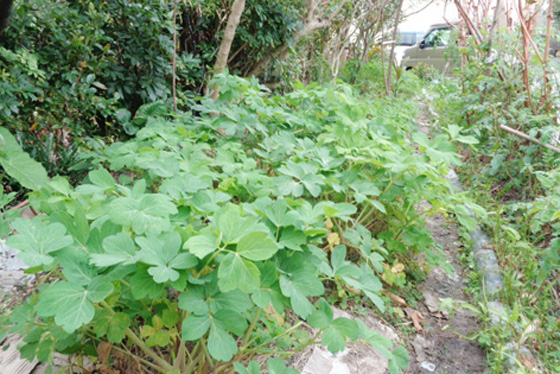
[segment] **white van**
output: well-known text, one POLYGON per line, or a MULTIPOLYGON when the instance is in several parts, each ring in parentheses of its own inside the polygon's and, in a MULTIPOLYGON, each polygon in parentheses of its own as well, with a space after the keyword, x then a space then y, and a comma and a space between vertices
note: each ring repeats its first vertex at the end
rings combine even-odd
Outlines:
POLYGON ((452 64, 444 58, 444 53, 451 39, 451 30, 453 26, 448 24, 437 24, 431 26, 429 30, 419 42, 414 46, 405 50, 404 53, 401 66, 405 71, 413 68, 420 63, 423 63, 432 66, 443 74, 450 74, 452 69, 452 64))

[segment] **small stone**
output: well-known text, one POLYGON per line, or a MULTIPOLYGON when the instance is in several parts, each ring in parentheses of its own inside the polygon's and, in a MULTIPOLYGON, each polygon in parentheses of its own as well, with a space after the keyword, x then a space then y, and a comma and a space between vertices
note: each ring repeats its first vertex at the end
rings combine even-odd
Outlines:
POLYGON ((436 365, 430 362, 426 362, 426 361, 421 363, 421 368, 426 370, 430 372, 434 372, 436 369, 436 365))
POLYGON ((332 307, 333 315, 333 317, 334 319, 341 318, 353 319, 353 317, 347 312, 343 310, 339 309, 335 307, 332 307))
POLYGON ((436 313, 438 312, 440 308, 440 304, 439 299, 431 293, 427 291, 423 291, 422 294, 425 300, 426 307, 427 307, 430 313, 436 313))
POLYGON ((325 350, 317 346, 313 351, 311 356, 303 369, 302 374, 350 374, 349 368, 339 360, 336 356, 325 350))
POLYGON ((506 313, 503 304, 500 302, 495 301, 491 301, 487 305, 492 325, 496 325, 501 324, 506 320, 506 313))

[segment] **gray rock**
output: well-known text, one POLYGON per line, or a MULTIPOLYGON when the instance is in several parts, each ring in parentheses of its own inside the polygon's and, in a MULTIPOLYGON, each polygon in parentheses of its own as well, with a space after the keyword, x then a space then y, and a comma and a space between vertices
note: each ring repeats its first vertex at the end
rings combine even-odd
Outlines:
POLYGON ((507 367, 513 370, 515 370, 517 366, 516 361, 520 360, 519 359, 518 352, 522 355, 532 359, 536 358, 531 351, 524 346, 520 346, 516 343, 510 342, 505 344, 505 348, 511 358, 509 358, 506 362, 507 367))
POLYGON ((27 283, 27 277, 23 271, 0 271, 0 285, 10 287, 18 286, 19 285, 23 285, 27 283))
POLYGON ((28 268, 23 261, 16 256, 19 251, 8 247, 0 240, 0 270, 16 271, 17 270, 24 270, 28 268))
POLYGON ((494 301, 490 301, 487 305, 492 324, 493 325, 502 324, 507 317, 506 314, 505 309, 502 303, 500 302, 494 301))
MULTIPOLYGON (((335 354, 328 352, 327 349, 321 346, 314 347, 313 353, 306 363, 301 374, 360 374, 364 373, 373 374, 386 374, 388 370, 388 360, 369 345, 365 344, 348 345, 342 352, 335 354)), ((380 321, 370 316, 363 321, 367 326, 375 330, 381 335, 393 341, 397 340, 398 336, 391 327, 387 326, 380 321)), ((352 316, 346 312, 333 308, 333 313, 336 318, 343 317, 352 319, 352 316)))
POLYGON ((342 357, 344 357, 346 351, 335 355, 319 347, 316 347, 304 368, 301 374, 351 374, 350 368, 342 361, 342 357))
POLYGON ((436 313, 439 311, 440 307, 440 302, 438 297, 434 296, 431 292, 427 291, 423 291, 422 294, 425 300, 425 304, 428 309, 430 313, 436 313))
POLYGON ((422 336, 418 334, 415 338, 413 342, 413 347, 416 354, 416 361, 421 362, 426 361, 429 357, 433 349, 433 342, 428 341, 422 336))

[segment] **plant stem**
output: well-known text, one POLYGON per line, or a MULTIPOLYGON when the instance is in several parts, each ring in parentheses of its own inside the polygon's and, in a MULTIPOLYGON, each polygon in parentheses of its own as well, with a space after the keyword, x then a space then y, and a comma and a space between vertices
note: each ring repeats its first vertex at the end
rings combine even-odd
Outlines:
POLYGON ((158 355, 151 349, 146 346, 143 340, 138 337, 129 327, 125 331, 126 336, 136 345, 149 357, 156 363, 163 373, 170 372, 174 371, 174 367, 158 355))
MULTIPOLYGON (((174 369, 172 365, 170 364, 151 349, 145 345, 144 341, 140 338, 128 327, 125 331, 126 336, 145 353, 148 357, 152 358, 161 370, 164 373, 173 371, 174 369)), ((112 315, 116 314, 115 313, 111 306, 105 301, 98 303, 103 307, 112 315)))
POLYGON ((180 340, 179 347, 175 361, 173 365, 174 368, 180 371, 184 371, 186 364, 185 362, 186 358, 186 345, 185 341, 179 338, 180 340))
POLYGON ((205 341, 203 341, 201 345, 201 347, 205 357, 207 358, 207 364, 210 366, 211 370, 214 366, 213 360, 207 348, 207 345, 205 341))
POLYGON ((250 339, 252 333, 257 323, 261 313, 261 309, 258 309, 249 327, 241 345, 240 350, 240 351, 244 350, 247 346, 250 339))
MULTIPOLYGON (((302 320, 295 325, 278 335, 273 338, 272 341, 278 340, 280 338, 296 330, 301 326, 303 325, 303 324, 302 320)), ((261 344, 250 350, 247 350, 243 353, 252 352, 259 352, 259 349, 267 345, 271 344, 271 342, 267 342, 261 344)))
POLYGON ((131 352, 127 348, 126 350, 118 347, 119 346, 113 345, 112 348, 117 350, 127 355, 127 356, 131 356, 134 359, 151 368, 160 372, 165 373, 162 368, 138 356, 131 352))
POLYGON ((190 353, 191 359, 189 363, 182 372, 184 374, 188 374, 192 373, 201 356, 198 353, 201 344, 201 340, 199 340, 190 353))
POLYGON ((212 255, 206 262, 199 272, 196 274, 196 278, 198 278, 201 274, 209 265, 215 258, 218 254, 225 250, 225 248, 219 248, 217 252, 212 255))
POLYGON ((177 104, 176 71, 177 46, 177 4, 178 3, 174 2, 173 19, 173 45, 172 68, 172 95, 173 107, 175 114, 178 111, 177 104))

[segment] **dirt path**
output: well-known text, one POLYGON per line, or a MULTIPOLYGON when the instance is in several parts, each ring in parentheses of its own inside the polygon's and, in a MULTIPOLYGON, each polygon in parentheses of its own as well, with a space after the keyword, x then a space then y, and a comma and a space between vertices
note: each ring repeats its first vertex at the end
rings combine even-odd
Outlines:
MULTIPOLYGON (((489 372, 485 353, 476 342, 466 340, 457 335, 453 330, 462 335, 467 336, 480 330, 480 323, 476 315, 464 308, 460 308, 454 313, 452 325, 447 311, 440 311, 440 300, 448 298, 458 301, 470 302, 470 298, 464 293, 467 276, 459 261, 459 256, 463 247, 455 223, 447 220, 441 215, 436 215, 428 218, 426 224, 431 233, 433 238, 443 249, 447 259, 454 268, 456 273, 454 277, 447 275, 440 267, 430 269, 425 281, 418 288, 425 300, 418 305, 424 318, 423 331, 410 337, 411 346, 409 350, 410 364, 405 374, 429 373, 444 374, 479 374, 489 372)), ((427 106, 421 103, 421 111, 418 119, 419 130, 430 136, 431 129, 427 106)), ((425 202, 419 209, 424 209, 430 206, 425 202)))
MULTIPOLYGON (((428 219, 427 224, 436 242, 444 248, 445 253, 456 272, 456 278, 449 277, 442 269, 437 267, 430 270, 425 281, 418 287, 425 299, 420 305, 420 311, 424 318, 423 328, 422 332, 410 337, 412 349, 409 349, 410 365, 406 372, 408 374, 424 373, 451 374, 472 374, 485 373, 488 368, 486 362, 486 354, 480 348, 477 343, 463 339, 453 332, 450 323, 449 315, 444 311, 439 311, 440 299, 451 298, 455 300, 468 301, 468 296, 464 294, 465 280, 464 272, 458 261, 461 246, 456 226, 452 223, 445 220, 443 216, 438 215, 428 219)), ((477 317, 465 308, 460 308, 453 316, 453 327, 459 334, 466 335, 478 331, 480 327, 477 317)))

